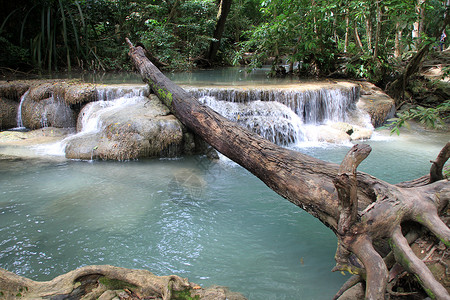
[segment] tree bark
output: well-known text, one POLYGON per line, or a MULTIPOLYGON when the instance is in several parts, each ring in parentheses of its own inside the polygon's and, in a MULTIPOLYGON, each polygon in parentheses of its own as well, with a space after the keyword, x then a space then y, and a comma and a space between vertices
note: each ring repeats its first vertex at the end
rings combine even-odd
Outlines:
MULTIPOLYGON (((356 167, 369 154, 367 147, 352 149, 341 166, 323 161, 295 151, 278 146, 226 119, 200 102, 167 78, 148 60, 140 47, 134 47, 128 40, 132 60, 143 79, 179 120, 220 152, 245 168, 259 178, 274 191, 320 220, 334 232, 338 238, 338 248, 336 254, 337 265, 334 270, 347 271, 360 275, 366 282, 366 299, 384 299, 389 270, 384 260, 386 253, 379 253, 374 246, 391 242, 392 249, 398 250, 396 257, 402 257, 396 261, 420 278, 426 278, 425 289, 432 295, 437 295, 443 299, 450 299, 450 296, 434 278, 430 279, 426 269, 411 256, 408 247, 400 237, 402 227, 405 221, 414 221, 429 229, 448 246, 450 245, 450 230, 437 215, 447 206, 450 199, 450 186, 447 180, 441 180, 421 186, 406 183, 402 187, 390 184, 364 173, 356 171, 356 167), (349 187, 345 182, 342 175, 349 177, 349 187), (400 254, 407 253, 407 257, 400 254)), ((443 153, 437 161, 442 162, 449 154, 443 153)), ((442 152, 450 152, 448 145, 442 152)))
POLYGON ((213 36, 213 40, 211 42, 208 57, 209 62, 212 63, 216 57, 219 48, 223 33, 225 29, 226 20, 231 8, 232 0, 220 0, 219 10, 217 16, 217 21, 213 36))
POLYGON ((416 49, 419 49, 421 42, 420 36, 423 31, 423 27, 424 11, 423 7, 422 7, 425 2, 425 0, 417 0, 415 7, 415 9, 417 16, 416 22, 413 23, 412 38, 413 38, 416 49))
POLYGON ((354 22, 354 34, 356 43, 362 54, 363 52, 364 54, 364 49, 363 45, 359 36, 357 25, 357 22, 354 22))
POLYGON ((394 57, 399 57, 401 54, 401 50, 400 46, 402 34, 402 29, 400 29, 400 24, 398 20, 396 23, 395 41, 394 48, 394 57))
POLYGON ((59 276, 49 281, 34 281, 17 275, 0 268, 0 283, 1 299, 120 299, 160 299, 164 300, 179 299, 176 294, 190 295, 191 299, 203 299, 207 300, 226 299, 230 298, 240 300, 246 299, 241 295, 236 293, 231 293, 222 287, 202 288, 198 285, 176 275, 164 276, 157 276, 146 270, 127 269, 106 265, 92 265, 82 267, 59 276))
POLYGON ((374 44, 375 43, 374 47, 373 56, 374 60, 377 60, 378 58, 379 45, 381 36, 381 29, 382 15, 382 11, 380 3, 380 0, 377 0, 376 3, 376 23, 375 40, 374 44))
POLYGON ((372 25, 371 6, 370 4, 367 8, 367 14, 365 15, 366 21, 366 30, 367 42, 367 46, 369 53, 372 53, 372 30, 373 32, 372 25))
POLYGON ((345 17, 345 32, 344 49, 344 53, 346 53, 348 49, 349 43, 349 33, 350 29, 349 22, 349 11, 347 7, 345 17))

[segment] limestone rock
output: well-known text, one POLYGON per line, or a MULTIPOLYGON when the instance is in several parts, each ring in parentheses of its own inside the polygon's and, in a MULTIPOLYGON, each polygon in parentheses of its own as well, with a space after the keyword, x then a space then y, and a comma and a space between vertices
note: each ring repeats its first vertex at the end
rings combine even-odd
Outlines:
POLYGON ((14 101, 18 102, 21 96, 22 95, 29 89, 31 85, 31 81, 16 81, 10 82, 2 81, 4 82, 0 82, 0 97, 7 98, 14 101))
POLYGON ((0 130, 2 130, 16 127, 17 125, 17 119, 16 121, 18 107, 17 102, 14 101, 9 99, 0 97, 0 130))
POLYGON ((38 101, 34 101, 31 97, 27 97, 22 105, 22 119, 24 127, 31 129, 36 129, 46 127, 56 127, 61 128, 76 127, 76 119, 74 110, 72 109, 58 97, 52 97, 38 101))
POLYGON ((86 159, 99 158, 103 159, 126 160, 147 157, 171 157, 178 156, 184 153, 193 153, 197 148, 195 140, 188 135, 186 129, 155 96, 151 94, 150 98, 129 99, 128 102, 115 107, 108 101, 101 101, 90 103, 83 108, 79 115, 78 122, 78 129, 80 133, 70 138, 65 149, 67 158, 86 159))
POLYGON ((342 122, 334 123, 334 124, 330 126, 348 135, 352 141, 357 140, 361 140, 370 139, 370 138, 372 134, 372 130, 363 127, 342 122))
POLYGON ((379 88, 372 84, 367 82, 360 82, 361 90, 361 94, 359 102, 357 103, 357 107, 365 111, 370 115, 372 124, 375 128, 383 125, 386 121, 388 119, 393 117, 396 110, 395 103, 394 99, 393 99, 385 93, 379 88))
POLYGON ((319 126, 319 130, 315 131, 315 136, 309 136, 308 139, 311 140, 316 140, 321 142, 338 143, 342 143, 350 141, 350 136, 344 131, 327 125, 326 125, 319 126))

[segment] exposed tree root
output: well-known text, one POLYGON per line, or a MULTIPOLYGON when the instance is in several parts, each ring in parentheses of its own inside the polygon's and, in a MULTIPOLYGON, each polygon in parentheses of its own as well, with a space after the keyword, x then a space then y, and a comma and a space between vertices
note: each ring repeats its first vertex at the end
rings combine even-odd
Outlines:
POLYGON ((178 295, 182 294, 187 299, 193 299, 197 294, 199 299, 235 299, 245 299, 241 294, 229 292, 225 287, 215 287, 204 289, 186 279, 175 275, 165 276, 157 276, 148 271, 121 268, 107 265, 94 266, 80 268, 57 277, 50 281, 38 282, 20 276, 0 268, 0 299, 14 299, 18 298, 31 299, 96 299, 100 297, 104 299, 112 299, 116 296, 121 299, 159 299, 163 300, 178 299, 178 295))
MULTIPOLYGON (((415 275, 426 293, 433 299, 450 299, 449 293, 435 277, 423 261, 416 256, 410 246, 410 242, 404 235, 402 231, 402 223, 410 221, 416 222, 429 230, 447 246, 450 246, 450 230, 437 214, 448 205, 448 201, 441 201, 440 194, 420 194, 411 189, 398 187, 387 192, 374 189, 375 195, 383 195, 352 219, 357 221, 350 222, 350 226, 342 227, 338 225, 338 249, 336 253, 337 264, 334 270, 346 270, 358 275, 366 281, 366 299, 385 299, 386 291, 395 296, 399 296, 404 293, 392 293, 392 285, 388 286, 388 282, 392 277, 396 277, 399 273, 394 268, 400 266, 392 264, 392 257, 387 256, 383 259, 382 255, 374 248, 374 241, 384 239, 388 240, 396 262, 405 270, 415 275), (358 259, 355 264, 354 254, 358 259)), ((442 168, 450 155, 450 142, 442 150, 431 169, 429 185, 435 183, 445 185, 444 190, 450 189, 448 182, 442 178, 442 168)), ((341 203, 348 200, 352 184, 348 182, 347 187, 348 191, 344 193, 338 191, 346 188, 340 185, 341 180, 339 176, 335 181, 341 203)), ((353 161, 353 166, 357 166, 362 161, 357 161, 355 157, 355 149, 351 149, 341 165, 348 165, 349 161, 353 161)), ((337 296, 353 285, 357 283, 358 277, 352 277, 339 292, 337 296)))
POLYGON ((344 283, 340 289, 333 298, 333 300, 336 300, 344 294, 344 292, 356 285, 358 283, 362 281, 362 280, 361 276, 357 275, 353 275, 344 283))

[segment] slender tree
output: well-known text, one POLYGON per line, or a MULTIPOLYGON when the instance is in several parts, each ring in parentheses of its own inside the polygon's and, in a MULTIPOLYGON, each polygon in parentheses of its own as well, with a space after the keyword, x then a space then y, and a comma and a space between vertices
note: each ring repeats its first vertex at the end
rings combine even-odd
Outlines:
POLYGON ((208 60, 212 63, 215 59, 220 46, 221 39, 224 32, 227 18, 231 8, 232 0, 221 0, 219 6, 219 10, 218 10, 216 26, 213 34, 213 38, 211 42, 208 56, 208 60))

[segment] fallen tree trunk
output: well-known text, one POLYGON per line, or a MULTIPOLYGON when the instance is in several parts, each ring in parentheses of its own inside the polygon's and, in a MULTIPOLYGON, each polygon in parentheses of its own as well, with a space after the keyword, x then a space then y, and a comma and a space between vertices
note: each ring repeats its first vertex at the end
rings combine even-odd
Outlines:
MULTIPOLYGON (((359 276, 358 278, 366 281, 366 299, 384 299, 389 275, 389 269, 394 265, 385 261, 388 254, 381 249, 389 243, 396 262, 408 271, 416 275, 428 294, 439 299, 450 299, 448 292, 433 276, 425 264, 413 254, 403 233, 407 229, 405 222, 413 221, 427 228, 449 247, 450 243, 450 230, 437 214, 447 207, 450 197, 450 185, 446 179, 399 185, 393 185, 362 172, 357 172, 356 167, 370 152, 367 146, 356 146, 348 153, 341 166, 316 159, 307 155, 278 146, 226 119, 211 109, 203 105, 192 96, 169 80, 146 58, 142 48, 133 46, 129 40, 130 57, 143 79, 179 120, 219 151, 254 174, 274 191, 317 218, 336 234, 339 242, 336 257, 337 264, 335 270, 348 271, 359 276)), ((443 158, 448 158, 449 146, 443 149, 436 163, 438 171, 446 163, 443 158)))

